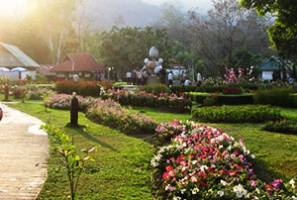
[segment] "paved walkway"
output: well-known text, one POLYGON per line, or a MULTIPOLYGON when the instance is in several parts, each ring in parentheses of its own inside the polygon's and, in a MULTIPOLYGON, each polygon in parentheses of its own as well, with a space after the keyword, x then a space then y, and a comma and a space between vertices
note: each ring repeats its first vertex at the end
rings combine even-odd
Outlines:
POLYGON ((0 200, 31 200, 36 199, 46 179, 47 173, 48 142, 46 133, 39 129, 39 128, 42 123, 41 121, 28 115, 10 108, 0 103, 0 107, 4 110, 4 117, 0 123, 0 200))

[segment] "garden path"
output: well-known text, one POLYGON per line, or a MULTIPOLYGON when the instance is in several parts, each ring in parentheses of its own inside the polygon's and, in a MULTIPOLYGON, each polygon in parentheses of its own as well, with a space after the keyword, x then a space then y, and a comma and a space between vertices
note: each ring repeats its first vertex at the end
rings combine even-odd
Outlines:
POLYGON ((48 142, 47 134, 40 129, 42 122, 35 118, 16 110, 10 108, 0 103, 0 107, 4 110, 4 116, 0 124, 0 200, 31 200, 36 199, 46 179, 47 175, 48 142))

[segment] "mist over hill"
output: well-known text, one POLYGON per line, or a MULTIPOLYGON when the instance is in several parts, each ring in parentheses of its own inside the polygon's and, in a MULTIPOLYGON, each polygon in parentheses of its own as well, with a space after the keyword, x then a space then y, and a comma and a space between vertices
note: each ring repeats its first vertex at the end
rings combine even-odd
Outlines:
POLYGON ((86 0, 80 9, 79 14, 84 20, 86 24, 87 22, 92 30, 105 30, 110 28, 115 25, 120 27, 127 26, 132 26, 143 27, 151 24, 157 22, 161 15, 161 9, 159 6, 146 3, 140 0, 86 0))

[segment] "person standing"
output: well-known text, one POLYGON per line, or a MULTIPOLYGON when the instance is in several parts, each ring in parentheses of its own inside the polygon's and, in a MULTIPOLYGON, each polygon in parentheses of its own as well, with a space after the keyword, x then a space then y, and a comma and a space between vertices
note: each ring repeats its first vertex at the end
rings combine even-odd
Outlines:
POLYGON ((200 72, 198 72, 197 75, 197 85, 200 86, 202 82, 202 76, 200 72))
POLYGON ((169 71, 168 76, 168 85, 171 86, 173 85, 173 75, 172 71, 169 71))
POLYGON ((129 70, 126 74, 126 80, 128 84, 131 84, 132 80, 131 82, 132 76, 132 74, 129 70))

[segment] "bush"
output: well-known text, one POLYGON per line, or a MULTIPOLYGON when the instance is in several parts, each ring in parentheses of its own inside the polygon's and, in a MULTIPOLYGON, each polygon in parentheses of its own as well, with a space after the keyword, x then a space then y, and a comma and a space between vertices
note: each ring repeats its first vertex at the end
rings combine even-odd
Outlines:
POLYGON ((101 87, 101 83, 104 87, 106 84, 105 82, 87 81, 81 81, 77 82, 65 80, 66 81, 60 81, 56 82, 56 90, 58 93, 71 94, 74 92, 75 92, 79 95, 84 96, 91 96, 96 97, 100 96, 101 87))
POLYGON ((148 93, 152 93, 156 95, 158 95, 162 93, 169 93, 170 91, 170 90, 166 85, 160 84, 149 84, 151 85, 146 85, 141 88, 141 90, 142 90, 148 93))
POLYGON ((273 89, 266 89, 257 91, 254 96, 255 103, 260 104, 270 105, 286 107, 292 107, 296 106, 296 99, 291 94, 293 93, 292 89, 288 88, 275 88, 273 89))
POLYGON ((227 86, 223 88, 223 94, 228 94, 226 95, 231 94, 242 94, 243 92, 242 88, 233 86, 227 86))
POLYGON ((131 113, 128 110, 121 108, 120 104, 117 103, 109 99, 110 100, 98 100, 88 108, 86 115, 89 119, 97 123, 113 128, 117 129, 125 133, 130 134, 136 134, 153 133, 157 125, 155 121, 150 118, 138 113, 137 114, 131 113))
POLYGON ((264 130, 270 131, 273 132, 281 133, 292 134, 297 134, 297 119, 294 119, 290 120, 283 120, 275 122, 270 122, 265 125, 264 130))
POLYGON ((197 102, 198 104, 202 104, 207 106, 214 105, 238 105, 249 104, 253 104, 254 102, 253 94, 245 94, 231 95, 227 95, 215 93, 211 94, 210 93, 206 93, 192 92, 193 93, 189 93, 189 95, 193 101, 197 102))
POLYGON ((24 99, 26 95, 27 89, 26 91, 26 87, 16 86, 15 85, 12 89, 13 94, 16 99, 24 99))
POLYGON ((192 114, 192 118, 197 121, 213 123, 259 123, 273 120, 277 120, 282 119, 282 117, 279 110, 273 108, 269 106, 260 106, 249 105, 245 106, 232 106, 210 107, 202 107, 193 109, 192 114))
POLYGON ((151 163, 154 169, 153 182, 158 196, 163 199, 172 199, 176 200, 191 199, 277 199, 281 198, 288 199, 297 193, 295 181, 291 180, 289 184, 284 184, 281 179, 274 180, 272 183, 264 183, 256 176, 252 161, 254 157, 241 141, 237 141, 232 137, 222 131, 222 130, 190 122, 176 122, 160 125, 157 134, 173 138, 170 144, 161 148, 152 160, 151 163))
POLYGON ((107 95, 106 98, 112 98, 112 99, 117 101, 122 105, 136 106, 145 107, 159 108, 161 109, 168 110, 176 112, 187 112, 191 110, 191 107, 192 103, 191 99, 186 97, 187 96, 178 96, 174 94, 162 93, 158 95, 153 94, 142 91, 135 93, 128 93, 130 92, 124 90, 118 91, 114 91, 110 90, 107 95))
MULTIPOLYGON (((46 107, 57 109, 65 109, 69 110, 71 106, 72 95, 62 94, 52 94, 54 95, 50 95, 47 99, 46 98, 44 103, 46 107)), ((95 99, 90 97, 86 98, 85 98, 81 96, 77 96, 79 103, 79 107, 80 111, 86 111, 87 107, 92 104, 95 100, 95 99)))

